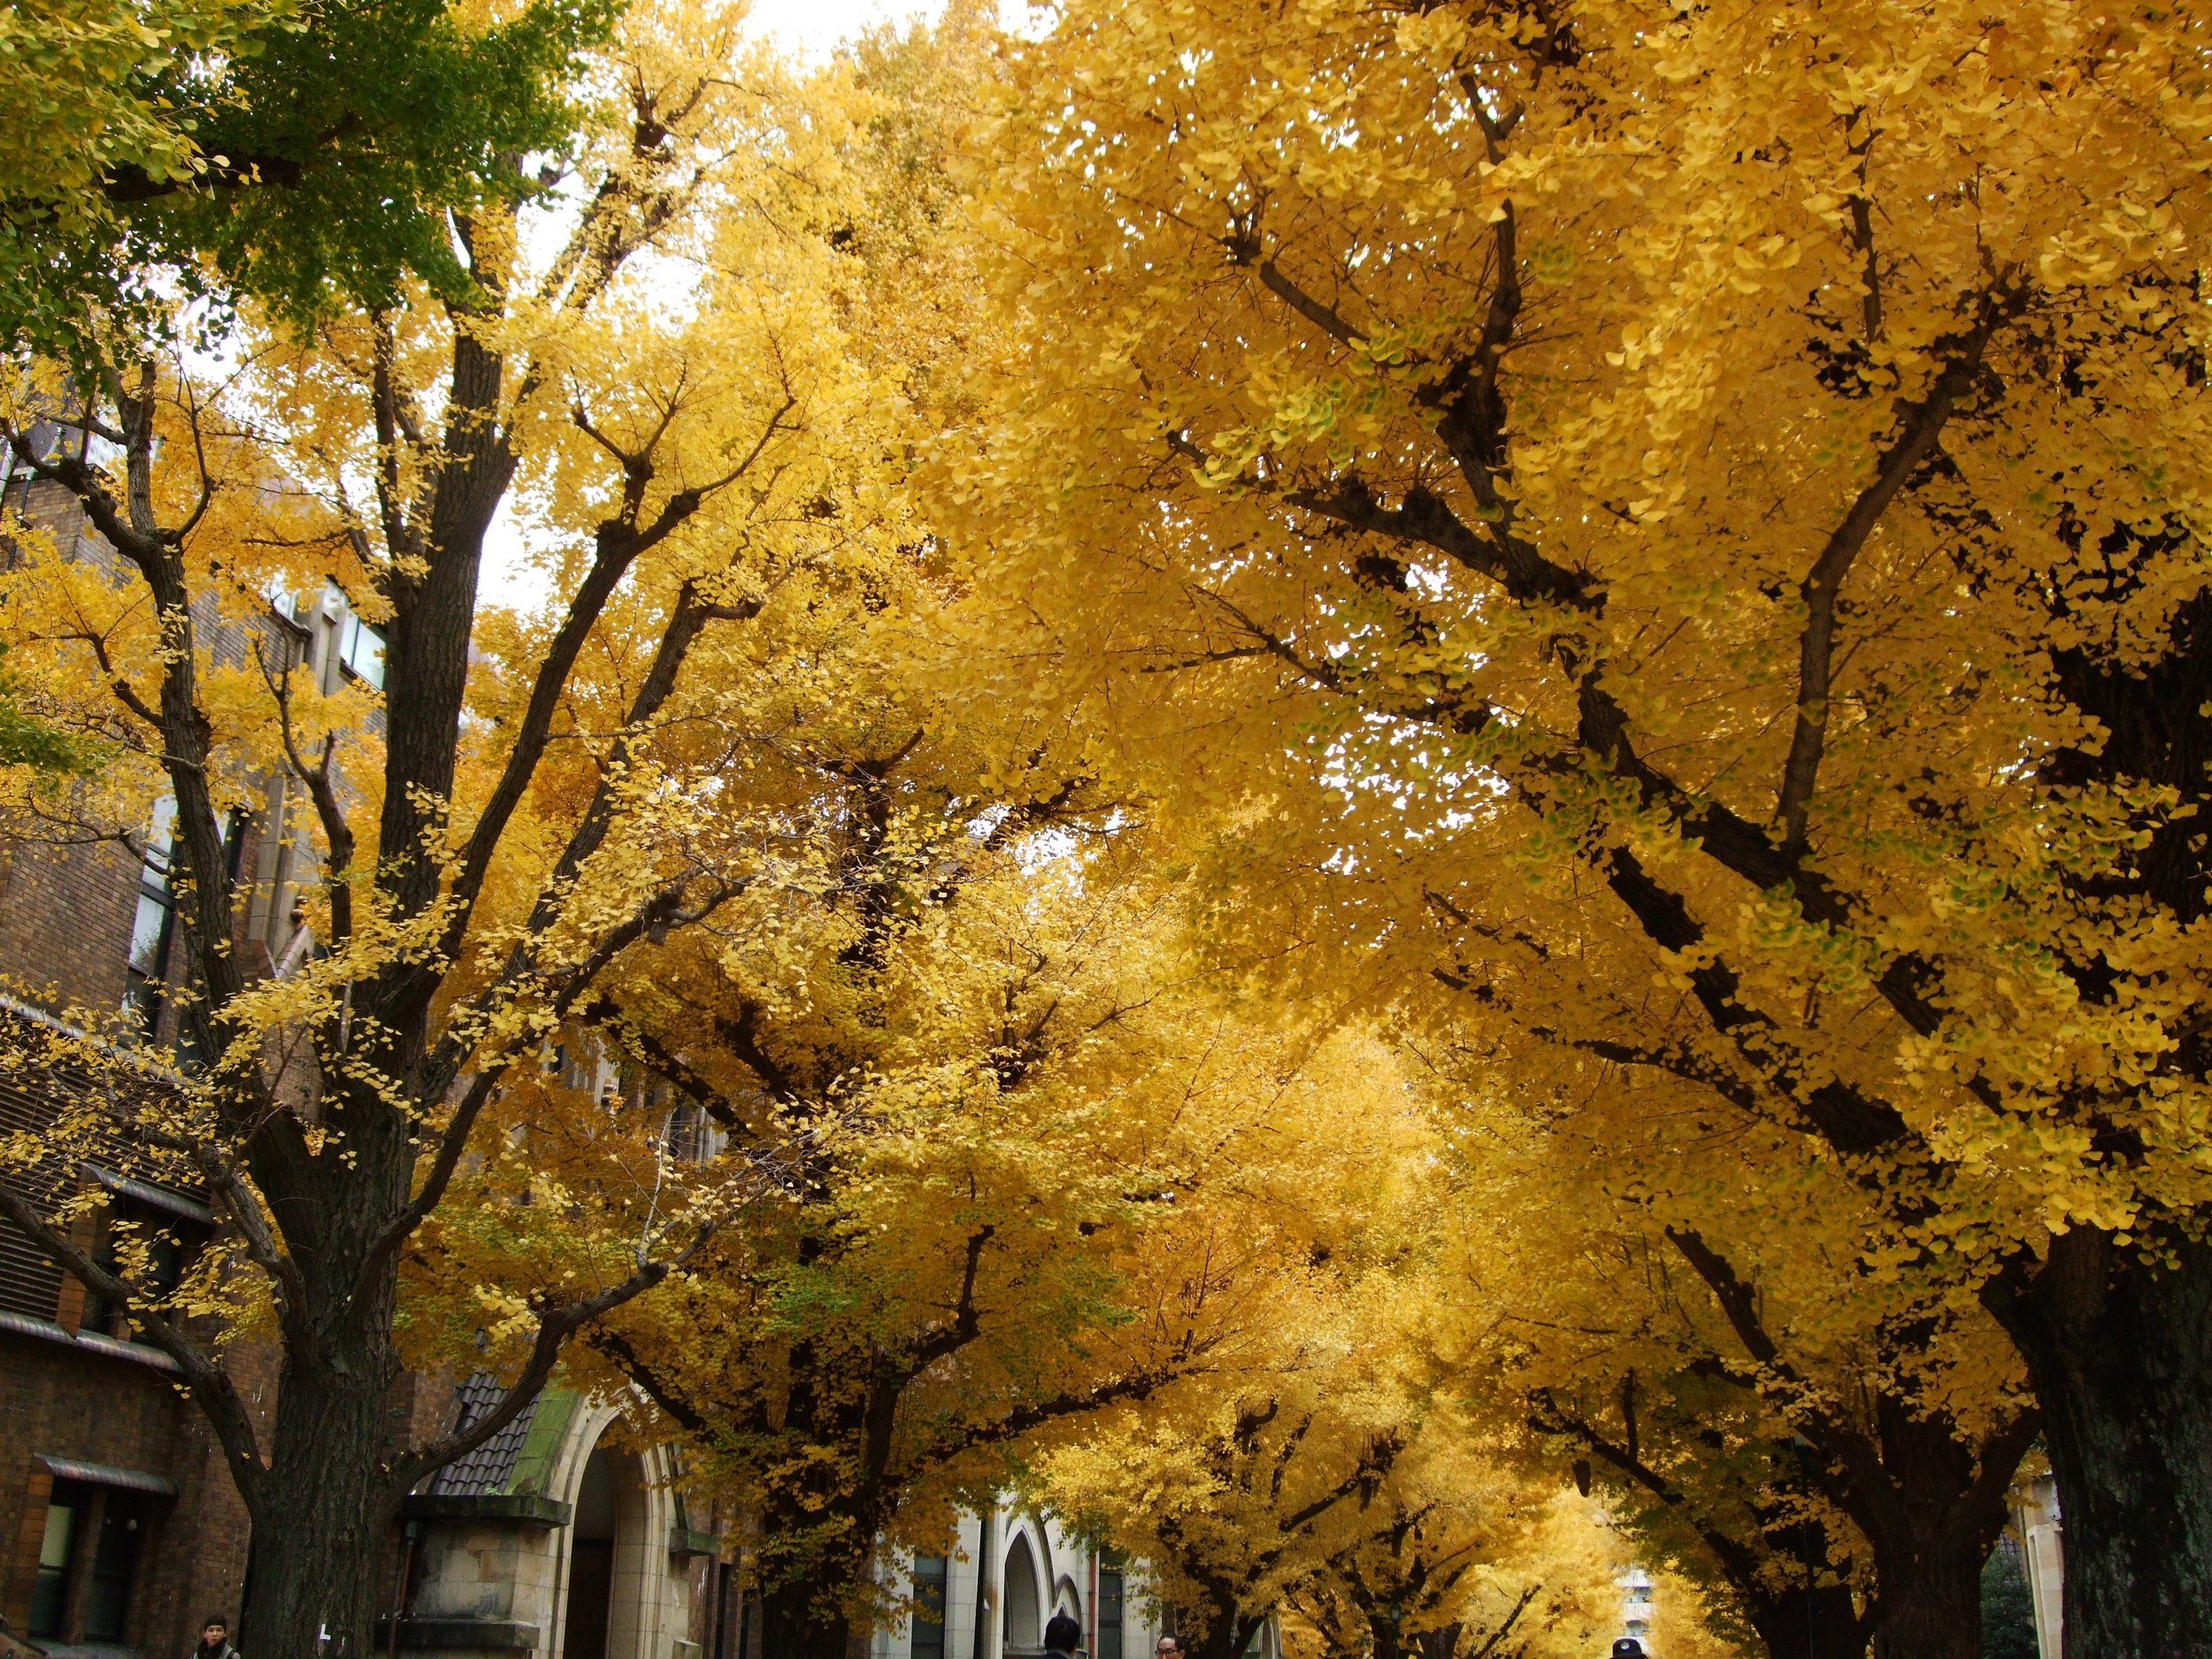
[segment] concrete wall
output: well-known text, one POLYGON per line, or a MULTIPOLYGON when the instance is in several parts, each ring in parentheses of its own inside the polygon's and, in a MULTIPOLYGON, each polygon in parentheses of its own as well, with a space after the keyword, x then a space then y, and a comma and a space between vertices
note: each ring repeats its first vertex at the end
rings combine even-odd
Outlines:
POLYGON ((2013 1495, 2017 1522, 2024 1544, 2024 1561, 2032 1607, 2040 1659, 2063 1659, 2063 1568, 2062 1529, 2055 1479, 2047 1472, 2016 1486, 2013 1495))

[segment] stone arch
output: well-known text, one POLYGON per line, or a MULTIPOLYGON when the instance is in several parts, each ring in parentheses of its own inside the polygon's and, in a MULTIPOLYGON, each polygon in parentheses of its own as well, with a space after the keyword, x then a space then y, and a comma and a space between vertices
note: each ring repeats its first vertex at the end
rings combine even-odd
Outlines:
POLYGON ((1026 1527, 1015 1529, 1004 1559, 1002 1578, 1003 1592, 1002 1639, 1006 1651, 1041 1649, 1044 1600, 1040 1563, 1026 1527))
POLYGON ((613 1409, 595 1403, 580 1411, 557 1469, 552 1487, 571 1506, 571 1523, 563 1529, 561 1556, 552 1601, 549 1640, 541 1650, 541 1659, 659 1659, 668 1647, 664 1632, 680 1628, 680 1609, 671 1606, 684 1593, 669 1561, 674 1510, 666 1453, 657 1448, 642 1455, 606 1444, 606 1432, 618 1417, 613 1409))

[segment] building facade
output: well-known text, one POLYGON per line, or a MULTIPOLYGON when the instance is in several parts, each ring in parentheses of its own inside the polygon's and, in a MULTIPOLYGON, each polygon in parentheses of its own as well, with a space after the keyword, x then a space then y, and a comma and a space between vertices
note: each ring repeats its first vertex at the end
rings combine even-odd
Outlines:
POLYGON ((2063 1659, 2063 1590, 2064 1572, 2062 1533, 2055 1479, 2047 1471, 2016 1484, 2012 1494, 2014 1521, 2022 1542, 2024 1566, 2033 1614, 2039 1659, 2063 1659))
MULTIPOLYGON (((686 1504, 680 1473, 664 1448, 640 1454, 622 1447, 610 1405, 550 1390, 532 1411, 469 1459, 442 1472, 408 1503, 409 1582, 396 1650, 434 1659, 761 1659, 758 1617, 733 1550, 686 1504)), ((1148 1659, 1164 1624, 1137 1568, 1072 1536, 1051 1516, 1009 1504, 963 1517, 945 1555, 887 1549, 879 1565, 880 1588, 898 1610, 856 1644, 853 1659, 1040 1659, 1047 1622, 1062 1611, 1077 1620, 1088 1659, 1148 1659)), ((1274 1659, 1271 1632, 1256 1659, 1274 1659)))
MULTIPOLYGON (((211 1432, 177 1386, 174 1363, 137 1336, 120 1309, 105 1306, 45 1257, 27 1236, 0 1220, 0 1615, 10 1636, 68 1659, 184 1651, 210 1613, 235 1617, 250 1553, 247 1518, 211 1432)), ((0 853, 0 970, 12 987, 0 1000, 0 1021, 57 1024, 72 1007, 136 1013, 157 1071, 178 1040, 176 1016, 164 994, 177 971, 165 829, 157 814, 142 836, 143 856, 115 842, 21 841, 0 853)), ((39 1168, 22 1177, 46 1196, 93 1185, 105 1189, 104 1212, 80 1225, 76 1241, 96 1258, 113 1256, 119 1222, 161 1236, 150 1265, 156 1281, 175 1282, 192 1254, 217 1237, 217 1217, 200 1193, 150 1181, 121 1144, 76 1169, 39 1168)), ((7 507, 42 527, 66 555, 105 569, 113 557, 58 488, 12 474, 4 480, 7 507)), ((268 863, 284 843, 265 818, 233 825, 234 853, 261 884, 252 936, 237 942, 265 959, 281 918, 271 918, 268 863)), ((38 1130, 57 1110, 56 1081, 12 1066, 0 1071, 0 1133, 38 1130)), ((265 1413, 274 1396, 274 1356, 242 1341, 227 1357, 250 1409, 265 1413)), ((216 631, 218 656, 243 652, 243 631, 216 631)))
MULTIPOLYGON (((701 1659, 715 1647, 711 1619, 718 1591, 728 1595, 726 1576, 715 1573, 718 1537, 687 1513, 679 1471, 666 1449, 632 1451, 610 1432, 620 1417, 614 1406, 562 1389, 549 1389, 490 1442, 432 1477, 405 1504, 398 1629, 381 1632, 402 1653, 454 1659, 511 1659, 517 1655, 572 1655, 574 1659, 701 1659)), ((489 1408, 499 1390, 480 1378, 459 1390, 462 1414, 489 1408)))
MULTIPOLYGON (((1043 1653, 1044 1627, 1056 1613, 1076 1620, 1089 1659, 1148 1659, 1164 1626, 1164 1615, 1148 1593, 1141 1568, 1072 1534, 1051 1514, 1004 1503, 986 1514, 962 1516, 949 1555, 891 1552, 882 1568, 885 1589, 908 1609, 877 1630, 868 1643, 868 1659, 1035 1659, 1043 1653)), ((1265 1656, 1273 1659, 1271 1632, 1265 1656)), ((752 1659, 732 1651, 726 1659, 752 1659)))

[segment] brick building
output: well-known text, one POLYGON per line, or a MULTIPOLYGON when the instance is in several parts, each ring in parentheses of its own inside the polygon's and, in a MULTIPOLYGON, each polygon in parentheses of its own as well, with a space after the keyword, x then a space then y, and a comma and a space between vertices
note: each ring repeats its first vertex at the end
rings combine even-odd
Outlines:
MULTIPOLYGON (((187 1651, 211 1611, 235 1616, 252 1557, 248 1520, 211 1430, 175 1385, 176 1366, 0 1218, 0 1611, 8 1632, 60 1659, 111 1659, 187 1651)), ((494 1440, 412 1494, 388 1559, 398 1629, 387 1618, 382 1640, 420 1659, 541 1654, 574 1659, 736 1659, 741 1638, 729 1565, 715 1562, 716 1538, 687 1517, 666 1455, 635 1455, 600 1443, 617 1409, 556 1388, 494 1440)), ((143 856, 118 844, 21 840, 0 850, 0 1021, 59 1023, 72 1008, 134 1014, 150 1062, 191 1064, 169 991, 181 972, 160 808, 142 833, 143 856)), ((316 874, 303 792, 280 777, 228 827, 233 866, 250 895, 234 942, 252 971, 279 974, 311 942, 294 921, 294 896, 316 874)), ((196 615, 198 634, 219 664, 244 664, 255 637, 329 691, 346 677, 381 686, 381 641, 332 593, 277 596, 249 624, 196 615)), ((219 1222, 201 1192, 155 1183, 119 1145, 111 1157, 33 1172, 43 1193, 103 1187, 105 1207, 77 1236, 97 1256, 118 1218, 160 1232, 168 1273, 219 1237, 219 1222)), ((14 472, 0 477, 7 507, 46 532, 64 556, 127 576, 65 492, 14 472)), ((429 1439, 496 1395, 488 1380, 410 1376, 395 1402, 429 1439)), ((19 1064, 0 1071, 0 1134, 50 1122, 65 1087, 19 1064)), ((250 1403, 266 1412, 277 1385, 274 1353, 234 1341, 224 1358, 250 1403)), ((672 1122, 672 1149, 695 1157, 712 1151, 696 1113, 672 1122)), ((612 1072, 589 1056, 555 1051, 578 1087, 604 1087, 612 1072)))
MULTIPOLYGON (((0 1221, 0 1611, 10 1634, 58 1655, 183 1653, 211 1611, 235 1612, 250 1553, 247 1518, 211 1430, 176 1386, 174 1363, 42 1255, 26 1236, 0 1221)), ((160 991, 175 969, 163 827, 153 823, 144 859, 117 843, 19 845, 0 851, 0 972, 10 982, 0 1020, 57 1021, 69 1007, 141 1011, 155 1055, 174 1043, 175 1018, 160 991)), ((105 1213, 81 1227, 77 1240, 100 1255, 115 1220, 130 1219, 165 1234, 156 1273, 181 1271, 187 1255, 214 1238, 217 1220, 199 1193, 142 1179, 125 1148, 111 1159, 48 1175, 105 1188, 105 1213)), ((8 479, 8 506, 41 525, 73 557, 104 565, 112 559, 64 494, 17 475, 8 479)), ((0 1131, 38 1128, 53 1112, 53 1082, 17 1067, 0 1073, 0 1131)), ((228 1360, 250 1402, 265 1409, 274 1384, 273 1356, 237 1344, 228 1360)), ((259 858, 258 826, 238 825, 240 856, 259 858)), ((218 649, 242 650, 243 637, 219 641, 218 649)))

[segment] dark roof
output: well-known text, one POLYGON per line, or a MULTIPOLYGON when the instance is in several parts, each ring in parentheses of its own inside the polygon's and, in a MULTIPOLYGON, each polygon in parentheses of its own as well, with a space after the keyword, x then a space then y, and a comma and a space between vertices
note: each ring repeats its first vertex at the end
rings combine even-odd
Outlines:
MULTIPOLYGON (((435 1472, 424 1490, 440 1495, 470 1495, 501 1493, 509 1490, 521 1451, 537 1409, 538 1399, 534 1398, 485 1443, 435 1472)), ((480 1372, 469 1378, 459 1388, 454 1431, 460 1432, 488 1413, 503 1395, 505 1388, 491 1375, 480 1372)))

